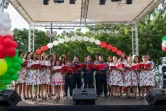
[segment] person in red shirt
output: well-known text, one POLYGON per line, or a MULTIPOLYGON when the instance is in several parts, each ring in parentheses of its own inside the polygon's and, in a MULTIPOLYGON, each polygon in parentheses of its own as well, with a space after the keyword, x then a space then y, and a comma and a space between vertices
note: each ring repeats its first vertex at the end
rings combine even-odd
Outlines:
POLYGON ((73 77, 75 72, 75 68, 71 66, 71 62, 69 61, 67 61, 67 65, 63 67, 64 69, 63 68, 63 72, 65 75, 65 93, 67 98, 68 96, 68 87, 70 90, 70 97, 72 97, 73 91, 73 77))

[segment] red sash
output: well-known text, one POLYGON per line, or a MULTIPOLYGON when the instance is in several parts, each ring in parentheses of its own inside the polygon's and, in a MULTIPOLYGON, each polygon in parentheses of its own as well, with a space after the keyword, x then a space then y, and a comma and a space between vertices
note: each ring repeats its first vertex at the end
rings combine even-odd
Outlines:
POLYGON ((26 67, 28 65, 28 61, 25 61, 22 65, 22 67, 26 67))
POLYGON ((39 64, 35 64, 31 66, 31 68, 37 70, 41 68, 41 65, 39 64))

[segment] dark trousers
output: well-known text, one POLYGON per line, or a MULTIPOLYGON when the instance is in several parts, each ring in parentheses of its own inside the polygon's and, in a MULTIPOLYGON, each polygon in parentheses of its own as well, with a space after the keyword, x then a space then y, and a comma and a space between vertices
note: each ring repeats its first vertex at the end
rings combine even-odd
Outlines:
POLYGON ((82 84, 81 78, 81 74, 75 74, 73 80, 73 89, 75 89, 76 88, 76 84, 78 89, 79 88, 81 88, 82 84))
POLYGON ((67 97, 68 95, 68 87, 70 90, 70 96, 72 96, 73 92, 73 75, 71 74, 67 74, 65 78, 65 93, 67 97))
POLYGON ((93 73, 87 73, 89 74, 85 73, 84 76, 84 88, 88 88, 86 87, 89 86, 89 88, 94 88, 94 84, 93 86, 94 80, 93 73))
POLYGON ((97 86, 98 84, 97 88, 98 86, 97 91, 97 93, 99 96, 102 91, 102 86, 104 89, 104 94, 106 97, 107 93, 107 79, 106 74, 97 74, 97 86))

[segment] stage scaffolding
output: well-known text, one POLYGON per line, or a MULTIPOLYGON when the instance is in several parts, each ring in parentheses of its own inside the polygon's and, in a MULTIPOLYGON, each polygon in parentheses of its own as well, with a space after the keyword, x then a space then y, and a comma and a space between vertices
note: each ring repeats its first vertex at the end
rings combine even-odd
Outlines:
MULTIPOLYGON (((52 23, 52 27, 56 27, 60 28, 67 27, 86 27, 87 25, 104 24, 132 24, 132 54, 135 55, 139 55, 139 51, 138 36, 138 25, 137 25, 141 19, 145 17, 150 11, 160 4, 162 0, 147 0, 148 1, 150 1, 146 7, 142 7, 145 8, 137 15, 135 17, 132 21, 95 21, 96 20, 89 21, 87 20, 89 15, 88 14, 90 2, 92 5, 93 0, 81 0, 81 5, 80 19, 76 21, 39 21, 33 20, 33 16, 32 18, 29 13, 25 10, 25 6, 24 8, 21 1, 20 3, 20 0, 9 0, 10 3, 20 14, 29 24, 29 28, 28 43, 28 51, 34 51, 35 41, 35 36, 34 31, 35 27, 50 27, 52 23)), ((2 13, 4 9, 3 4, 0 4, 0 10, 2 13)), ((146 0, 142 0, 142 2, 146 2, 147 1, 146 0)), ((2 2, 6 1, 7 0, 2 0, 2 2)), ((31 0, 27 2, 32 2, 32 0, 31 0)), ((41 2, 43 1, 41 0, 40 0, 41 2)), ((133 1, 134 2, 137 0, 133 1)), ((39 0, 35 0, 37 1, 39 0)), ((104 8, 104 5, 103 6, 104 8)))

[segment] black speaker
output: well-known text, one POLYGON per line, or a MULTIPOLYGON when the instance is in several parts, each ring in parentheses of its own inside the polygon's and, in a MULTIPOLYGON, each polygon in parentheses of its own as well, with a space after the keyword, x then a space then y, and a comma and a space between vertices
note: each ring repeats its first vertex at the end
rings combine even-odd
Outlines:
POLYGON ((49 4, 49 0, 43 0, 43 5, 48 5, 49 4))
POLYGON ((151 105, 166 105, 166 93, 165 89, 159 89, 156 88, 152 89, 147 93, 146 98, 147 102, 151 105))
POLYGON ((132 4, 132 0, 126 0, 126 4, 132 4))
POLYGON ((69 4, 75 4, 75 1, 77 0, 69 0, 69 4))
POLYGON ((73 105, 95 105, 96 95, 96 90, 94 89, 74 89, 73 92, 73 105))
POLYGON ((21 99, 17 92, 14 90, 3 90, 5 91, 0 91, 0 106, 16 106, 16 105, 21 99))
POLYGON ((105 5, 106 0, 99 0, 99 5, 105 5))

